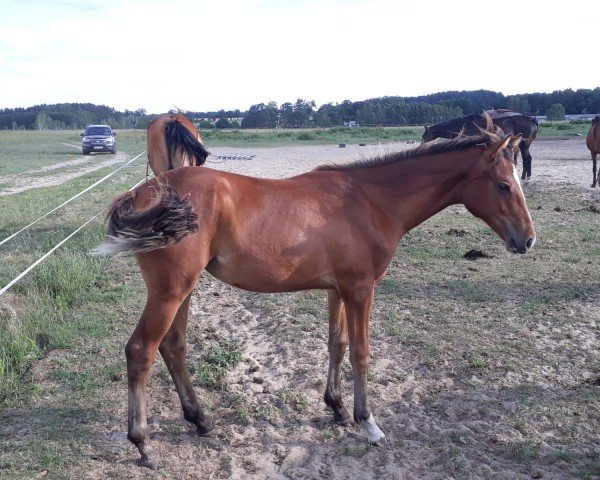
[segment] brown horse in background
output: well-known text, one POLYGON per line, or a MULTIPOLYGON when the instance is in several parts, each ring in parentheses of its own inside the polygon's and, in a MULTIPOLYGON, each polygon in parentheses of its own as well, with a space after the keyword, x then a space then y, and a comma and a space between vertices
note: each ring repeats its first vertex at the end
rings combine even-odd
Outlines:
MULTIPOLYGON (((531 176, 531 171, 532 157, 529 151, 531 144, 536 138, 538 127, 538 123, 535 118, 512 111, 504 109, 490 110, 485 112, 491 117, 495 125, 501 128, 506 134, 521 135, 522 139, 518 149, 514 153, 514 163, 517 164, 518 154, 520 149, 523 160, 523 169, 521 178, 527 182, 531 176)), ((461 133, 465 135, 478 135, 481 128, 485 128, 486 122, 486 118, 482 115, 476 114, 472 114, 464 117, 437 124, 429 127, 425 126, 425 131, 422 137, 424 142, 433 140, 440 137, 445 138, 453 138, 461 133)))
POLYGON ((209 153, 204 147, 200 133, 189 119, 180 113, 162 115, 154 119, 147 128, 147 154, 150 167, 153 173, 157 175, 172 169, 184 166, 198 166, 204 163, 209 153))
POLYGON ((593 188, 600 184, 600 173, 597 174, 597 156, 600 152, 600 116, 596 116, 592 121, 592 124, 587 136, 586 140, 586 144, 591 153, 593 164, 593 182, 591 186, 593 188))
POLYGON ((296 177, 275 180, 250 177, 201 167, 172 170, 117 198, 109 211, 108 240, 96 250, 101 254, 135 253, 148 292, 146 306, 126 348, 129 392, 128 438, 139 448, 142 464, 155 469, 157 462, 149 450, 146 405, 146 382, 157 351, 161 353, 176 386, 186 420, 193 423, 201 435, 214 428, 203 412, 195 395, 185 363, 185 333, 191 294, 203 270, 232 286, 255 292, 283 292, 322 288, 328 292, 329 326, 329 369, 324 399, 338 424, 347 425, 351 418, 342 401, 341 366, 348 344, 354 376, 354 420, 363 425, 370 443, 376 444, 384 438, 370 411, 367 393, 367 377, 370 359, 369 322, 375 285, 382 279, 403 235, 450 204, 463 204, 472 214, 484 220, 500 236, 509 252, 525 254, 535 243, 535 232, 512 160, 520 139, 501 135, 489 121, 488 130, 473 136, 422 144, 414 149, 342 165, 325 165, 296 177))

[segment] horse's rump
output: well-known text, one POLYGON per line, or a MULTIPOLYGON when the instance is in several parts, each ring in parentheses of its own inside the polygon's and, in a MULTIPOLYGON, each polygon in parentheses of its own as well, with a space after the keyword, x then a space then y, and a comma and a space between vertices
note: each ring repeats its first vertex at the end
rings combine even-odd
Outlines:
POLYGON ((141 194, 147 196, 149 191, 155 191, 155 196, 150 206, 134 211, 134 205, 140 194, 139 189, 122 194, 114 200, 108 212, 107 241, 95 249, 94 253, 100 255, 139 253, 167 247, 179 243, 182 239, 198 230, 197 218, 187 197, 181 198, 175 190, 164 181, 156 180, 156 188, 148 188, 141 194))

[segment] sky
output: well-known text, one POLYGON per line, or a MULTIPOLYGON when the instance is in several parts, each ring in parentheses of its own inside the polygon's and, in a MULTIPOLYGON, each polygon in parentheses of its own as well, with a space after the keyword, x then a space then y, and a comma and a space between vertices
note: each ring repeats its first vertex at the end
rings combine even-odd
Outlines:
POLYGON ((150 113, 163 113, 175 108, 193 111, 233 109, 247 110, 253 104, 275 101, 279 104, 301 98, 314 101, 318 105, 386 96, 415 96, 444 91, 485 89, 511 94, 598 87, 600 83, 597 42, 600 2, 589 0, 554 2, 531 0, 476 1, 464 0, 167 0, 0 0, 0 109, 69 102, 104 104, 121 111, 143 109, 150 113))

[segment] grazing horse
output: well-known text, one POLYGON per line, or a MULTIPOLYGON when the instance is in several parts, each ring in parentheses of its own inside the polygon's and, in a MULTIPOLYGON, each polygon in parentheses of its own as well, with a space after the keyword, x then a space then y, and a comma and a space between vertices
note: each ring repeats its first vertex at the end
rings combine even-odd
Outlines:
MULTIPOLYGON (((520 150, 523 160, 522 180, 528 181, 531 176, 531 169, 532 157, 529 151, 530 146, 536 137, 538 128, 538 123, 535 118, 504 109, 486 111, 490 115, 495 125, 501 128, 506 134, 521 135, 522 139, 518 150, 515 150, 513 159, 516 166, 519 150, 520 150)), ((435 125, 429 127, 425 126, 425 131, 422 137, 423 142, 432 140, 439 137, 446 138, 452 138, 456 136, 461 132, 466 135, 475 135, 479 134, 481 128, 485 128, 486 120, 484 116, 477 114, 472 114, 464 117, 455 119, 435 125)))
POLYGON ((165 114, 154 119, 147 128, 147 155, 151 170, 156 175, 178 167, 187 166, 202 165, 209 154, 202 143, 201 135, 191 121, 181 113, 165 114))
POLYGON ((591 153, 593 164, 593 182, 591 186, 593 188, 600 184, 600 173, 597 174, 597 156, 600 152, 600 115, 595 117, 592 121, 592 125, 588 133, 586 140, 586 144, 591 153))
POLYGON ((283 292, 322 288, 328 292, 329 330, 329 368, 323 401, 332 409, 336 423, 346 425, 351 421, 340 391, 341 364, 348 344, 354 376, 354 420, 364 426, 369 443, 376 444, 385 438, 370 411, 367 394, 367 376, 370 359, 369 322, 375 284, 382 279, 403 235, 450 204, 463 204, 474 215, 485 221, 503 240, 509 252, 524 254, 534 245, 535 231, 511 157, 521 138, 503 136, 489 121, 488 129, 476 135, 422 144, 414 149, 342 165, 326 165, 288 179, 262 179, 198 167, 172 170, 115 199, 109 212, 107 241, 96 249, 96 254, 135 254, 147 288, 147 303, 126 348, 129 396, 128 437, 139 449, 142 464, 153 469, 158 463, 149 450, 146 405, 146 382, 157 351, 161 353, 178 391, 185 419, 194 424, 201 435, 213 429, 195 396, 185 363, 185 333, 191 294, 203 269, 229 285, 255 292, 283 292))

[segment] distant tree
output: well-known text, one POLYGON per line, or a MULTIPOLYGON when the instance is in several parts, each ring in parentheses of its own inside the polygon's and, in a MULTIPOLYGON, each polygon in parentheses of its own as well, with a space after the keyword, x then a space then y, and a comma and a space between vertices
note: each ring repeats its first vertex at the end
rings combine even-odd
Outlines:
POLYGON ((513 111, 518 112, 524 114, 531 114, 531 108, 529 102, 526 97, 527 96, 521 95, 516 95, 507 97, 507 108, 513 111))
POLYGON ((546 116, 548 120, 563 120, 565 117, 565 109, 562 104, 558 103, 550 105, 546 111, 546 116))
POLYGON ((278 115, 281 126, 287 128, 295 126, 293 125, 294 105, 290 102, 285 102, 279 107, 278 111, 278 115))
POLYGON ((252 105, 242 120, 241 128, 275 128, 278 120, 278 113, 277 104, 274 102, 269 102, 266 106, 264 103, 252 105))
POLYGON ((371 104, 365 104, 357 110, 356 121, 361 125, 374 125, 379 123, 376 114, 375 107, 371 104))
POLYGON ((227 118, 223 117, 219 118, 217 122, 215 123, 215 127, 218 129, 227 129, 232 128, 232 124, 231 123, 227 118))
POLYGON ((203 119, 198 122, 198 128, 201 129, 211 129, 215 128, 215 124, 212 121, 203 119))
POLYGON ((44 112, 41 112, 37 114, 34 126, 36 130, 47 130, 51 128, 52 126, 52 118, 44 112))
MULTIPOLYGON (((330 109, 326 106, 321 106, 314 116, 314 120, 315 124, 319 127, 331 127, 333 124, 330 114, 329 115, 330 109)), ((330 105, 332 104, 327 104, 330 105)))
POLYGON ((152 117, 145 115, 137 117, 136 122, 134 128, 137 129, 147 129, 149 125, 152 120, 152 117))

